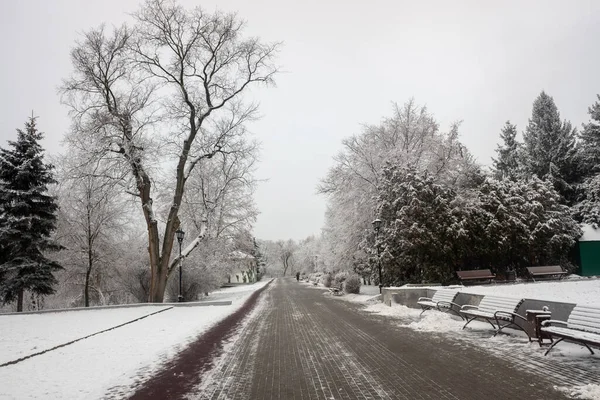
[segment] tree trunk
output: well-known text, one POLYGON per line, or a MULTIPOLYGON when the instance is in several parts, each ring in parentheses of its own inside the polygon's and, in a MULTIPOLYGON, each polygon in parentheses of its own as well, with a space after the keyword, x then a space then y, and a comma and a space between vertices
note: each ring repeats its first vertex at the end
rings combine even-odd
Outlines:
POLYGON ((85 307, 89 307, 89 283, 91 271, 91 259, 86 272, 84 291, 84 301, 85 307))
POLYGON ((24 291, 24 289, 22 288, 20 288, 18 293, 17 306, 17 312, 22 312, 23 310, 24 291))
POLYGON ((88 208, 87 217, 87 241, 88 246, 87 250, 88 256, 88 264, 86 272, 84 290, 84 303, 85 307, 89 307, 89 285, 90 277, 93 265, 93 255, 92 246, 93 242, 91 232, 91 212, 88 208))

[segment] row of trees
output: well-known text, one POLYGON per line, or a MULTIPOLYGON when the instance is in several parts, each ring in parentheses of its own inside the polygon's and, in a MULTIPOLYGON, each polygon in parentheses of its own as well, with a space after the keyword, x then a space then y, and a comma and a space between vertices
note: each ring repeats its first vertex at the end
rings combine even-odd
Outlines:
MULTIPOLYGON (((245 126, 257 116, 257 104, 247 100, 246 93, 254 86, 272 83, 277 70, 274 60, 279 45, 244 36, 244 23, 235 14, 209 13, 199 8, 187 9, 170 0, 147 0, 133 16, 133 24, 120 26, 110 30, 102 26, 84 33, 71 52, 73 72, 62 84, 61 99, 70 109, 72 128, 65 136, 66 154, 52 161, 57 167, 31 172, 29 186, 13 188, 13 163, 8 152, 3 152, 0 213, 1 251, 0 283, 4 300, 9 302, 26 290, 44 295, 52 292, 56 282, 52 274, 62 266, 59 276, 61 293, 73 293, 73 302, 81 300, 83 304, 127 301, 133 295, 137 301, 162 302, 168 290, 168 279, 182 260, 186 260, 186 282, 195 282, 195 292, 203 292, 226 274, 230 251, 237 250, 252 252, 254 245, 250 232, 258 212, 253 201, 256 180, 253 176, 260 148, 245 126), (26 218, 15 217, 20 196, 28 196, 27 190, 35 190, 48 204, 32 198, 33 205, 50 216, 45 226, 31 225, 39 219, 33 210, 25 209, 26 218), (23 272, 27 262, 19 255, 35 248, 43 258, 55 243, 53 260, 38 258, 34 273, 23 272), (12 225, 23 219, 33 233, 49 243, 21 237, 22 246, 17 249, 12 225), (184 229, 186 236, 181 258, 173 249, 177 229, 184 229), (27 283, 24 277, 43 273, 36 283, 27 283)), ((36 132, 33 119, 25 129, 36 132)))
POLYGON ((411 100, 402 106, 394 105, 394 114, 377 125, 365 127, 362 132, 343 141, 343 149, 335 158, 335 164, 319 186, 319 192, 327 196, 326 227, 318 241, 319 257, 323 262, 319 269, 331 271, 353 269, 364 277, 372 277, 377 283, 376 264, 381 259, 386 284, 429 281, 448 282, 454 280, 454 271, 462 269, 491 268, 500 273, 510 270, 522 270, 525 266, 555 263, 573 269, 571 250, 581 234, 579 222, 597 224, 600 206, 600 101, 589 108, 590 120, 579 133, 568 121, 562 121, 553 97, 543 92, 534 100, 532 115, 523 134, 523 142, 517 141, 517 127, 507 121, 500 135, 501 141, 490 172, 477 164, 459 139, 459 123, 454 124, 444 133, 431 113, 411 100), (383 225, 377 237, 370 222, 376 218, 383 219, 383 225))

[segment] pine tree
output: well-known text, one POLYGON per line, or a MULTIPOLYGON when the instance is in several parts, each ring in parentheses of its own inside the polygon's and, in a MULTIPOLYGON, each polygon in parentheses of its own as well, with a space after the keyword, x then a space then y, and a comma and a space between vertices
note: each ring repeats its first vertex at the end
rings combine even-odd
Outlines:
POLYGON ((556 105, 552 97, 542 91, 533 104, 532 115, 523 137, 525 154, 524 160, 526 172, 539 178, 550 180, 568 205, 573 203, 575 195, 574 184, 580 179, 577 175, 575 140, 575 131, 569 121, 562 122, 556 105))
POLYGON ((579 157, 583 175, 587 178, 590 178, 600 172, 600 95, 597 95, 599 101, 597 101, 587 110, 590 115, 590 122, 583 125, 583 130, 580 134, 579 157))
POLYGON ((0 262, 0 297, 6 304, 17 300, 17 310, 22 312, 24 291, 27 290, 40 295, 47 295, 55 292, 53 287, 57 282, 52 272, 62 268, 59 264, 46 258, 45 252, 59 248, 50 238, 51 233, 55 230, 58 208, 54 198, 47 194, 48 186, 54 182, 52 165, 43 162, 43 149, 39 143, 43 136, 37 129, 35 117, 31 117, 25 125, 25 131, 19 129, 17 142, 9 141, 9 149, 0 148, 0 246, 3 251, 3 258, 0 262))
POLYGON ((517 178, 519 174, 519 156, 520 144, 516 141, 517 130, 516 126, 507 121, 501 132, 500 137, 503 143, 502 145, 498 145, 496 151, 498 155, 498 159, 493 159, 495 174, 498 179, 508 178, 513 180, 517 178))

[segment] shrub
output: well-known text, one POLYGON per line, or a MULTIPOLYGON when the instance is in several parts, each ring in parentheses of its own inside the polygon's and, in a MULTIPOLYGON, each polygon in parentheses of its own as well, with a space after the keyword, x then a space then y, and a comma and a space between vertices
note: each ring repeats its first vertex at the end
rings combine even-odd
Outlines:
POLYGON ((361 282, 361 278, 357 274, 353 274, 351 275, 345 279, 344 286, 344 290, 346 293, 359 294, 360 292, 361 282))
POLYGON ((333 279, 331 275, 332 274, 326 274, 322 276, 321 277, 321 283, 326 287, 331 287, 331 286, 333 279))
POLYGON ((335 275, 334 281, 337 286, 341 286, 346 279, 347 279, 349 275, 347 271, 344 271, 340 272, 335 275))

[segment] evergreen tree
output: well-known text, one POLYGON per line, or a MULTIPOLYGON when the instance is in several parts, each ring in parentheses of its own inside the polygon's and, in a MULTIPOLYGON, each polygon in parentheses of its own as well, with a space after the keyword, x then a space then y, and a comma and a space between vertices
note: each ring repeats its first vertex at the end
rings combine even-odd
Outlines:
MULTIPOLYGON (((595 228, 600 225, 600 101, 597 101, 588 109, 590 116, 590 122, 584 125, 584 129, 580 135, 580 139, 578 150, 578 156, 584 181, 580 186, 580 195, 579 202, 574 208, 574 212, 575 218, 581 222, 592 224, 595 228)), ((600 100, 600 94, 597 98, 600 100)))
POLYGON ((532 114, 523 137, 524 141, 524 161, 526 172, 530 175, 534 175, 541 179, 549 179, 567 204, 572 204, 575 196, 574 184, 580 179, 577 174, 575 140, 575 131, 570 123, 566 121, 562 122, 556 105, 552 97, 542 91, 533 104, 532 114))
POLYGON ((43 162, 43 149, 39 143, 43 136, 37 129, 35 118, 31 117, 25 125, 25 131, 18 129, 18 138, 16 142, 9 141, 9 149, 0 148, 0 244, 3 256, 0 265, 0 297, 6 304, 17 300, 17 310, 22 312, 24 291, 27 290, 40 295, 47 295, 55 292, 53 287, 57 282, 53 273, 63 267, 45 257, 45 252, 49 250, 57 250, 58 246, 50 238, 51 233, 55 230, 58 208, 54 198, 47 194, 48 185, 54 183, 53 166, 43 162))
POLYGON ((507 121, 501 132, 500 137, 503 143, 502 145, 498 145, 496 151, 498 155, 498 158, 493 160, 495 176, 499 179, 507 178, 514 180, 519 176, 519 155, 520 145, 516 139, 517 131, 516 126, 507 121))
POLYGON ((600 95, 598 95, 598 100, 587 110, 590 115, 590 122, 583 125, 583 130, 580 134, 579 153, 580 164, 584 177, 589 178, 600 172, 600 95))

